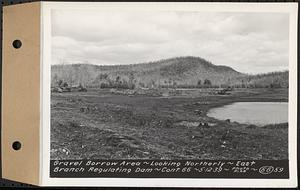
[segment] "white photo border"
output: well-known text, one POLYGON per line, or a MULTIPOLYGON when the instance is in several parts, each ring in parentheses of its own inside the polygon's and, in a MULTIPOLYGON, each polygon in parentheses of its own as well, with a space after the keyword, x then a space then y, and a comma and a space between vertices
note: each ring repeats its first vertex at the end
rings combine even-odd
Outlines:
POLYGON ((183 2, 41 2, 41 61, 41 89, 40 93, 41 99, 41 128, 40 141, 41 145, 40 156, 40 184, 43 186, 88 186, 125 187, 297 187, 297 25, 298 3, 217 3, 183 2), (192 179, 186 178, 91 178, 50 178, 50 92, 51 70, 51 10, 55 9, 68 10, 73 10, 77 9, 84 10, 124 10, 128 11, 133 10, 151 11, 155 10, 160 11, 189 11, 212 12, 268 12, 289 13, 289 127, 288 131, 289 139, 289 179, 227 179, 205 178, 192 179))

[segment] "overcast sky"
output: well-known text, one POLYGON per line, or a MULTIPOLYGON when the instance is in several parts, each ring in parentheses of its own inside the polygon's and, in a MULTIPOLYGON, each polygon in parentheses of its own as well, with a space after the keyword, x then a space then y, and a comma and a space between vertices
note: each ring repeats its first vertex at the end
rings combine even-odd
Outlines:
POLYGON ((54 10, 52 13, 52 64, 71 63, 87 63, 101 65, 124 64, 140 63, 174 57, 183 56, 199 56, 217 65, 224 65, 229 66, 240 72, 249 73, 259 73, 284 70, 288 70, 288 58, 289 20, 288 14, 280 13, 209 13, 187 12, 109 12, 75 10, 54 10))

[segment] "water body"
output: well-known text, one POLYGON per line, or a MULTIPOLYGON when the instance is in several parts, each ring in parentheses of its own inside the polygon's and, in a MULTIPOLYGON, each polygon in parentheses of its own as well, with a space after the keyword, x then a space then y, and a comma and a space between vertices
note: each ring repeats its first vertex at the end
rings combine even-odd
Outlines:
POLYGON ((237 102, 232 104, 223 106, 218 108, 214 108, 210 110, 207 115, 214 118, 221 120, 231 119, 231 121, 235 121, 240 123, 249 124, 254 124, 260 126, 271 124, 284 123, 288 122, 288 102, 237 102))

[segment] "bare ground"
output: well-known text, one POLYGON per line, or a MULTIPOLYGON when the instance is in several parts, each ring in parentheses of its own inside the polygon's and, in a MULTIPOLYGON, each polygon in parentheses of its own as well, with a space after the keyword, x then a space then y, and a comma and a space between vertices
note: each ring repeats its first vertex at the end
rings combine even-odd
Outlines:
POLYGON ((108 90, 97 90, 90 89, 86 92, 55 93, 51 94, 51 159, 288 159, 288 129, 287 124, 275 125, 261 127, 217 120, 206 116, 207 109, 239 101, 287 101, 287 89, 238 89, 225 96, 203 93, 196 90, 181 95, 165 97, 153 97, 145 95, 130 96, 122 94, 113 94, 108 90), (200 127, 199 123, 206 123, 200 127))

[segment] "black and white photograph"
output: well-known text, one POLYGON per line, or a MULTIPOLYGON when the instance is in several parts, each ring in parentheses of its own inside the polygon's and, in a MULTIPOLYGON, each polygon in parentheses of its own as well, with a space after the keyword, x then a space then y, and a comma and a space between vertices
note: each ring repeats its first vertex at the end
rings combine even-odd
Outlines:
POLYGON ((131 2, 66 3, 44 2, 42 10, 42 57, 43 129, 41 133, 44 138, 42 148, 43 184, 50 185, 94 186, 159 187, 295 187, 297 183, 297 8, 296 4, 264 3, 207 3, 151 2, 135 3, 131 2))
POLYGON ((288 159, 289 45, 289 14, 284 13, 226 12, 142 11, 129 11, 61 10, 51 11, 51 160, 79 159, 147 159, 180 160, 192 159, 203 160, 281 160, 288 159))
POLYGON ((220 188, 298 188, 298 72, 298 3, 228 2, 48 2, 41 1, 6 5, 3 9, 2 121, 1 126, 2 178, 18 182, 47 187, 109 187, 220 188))

